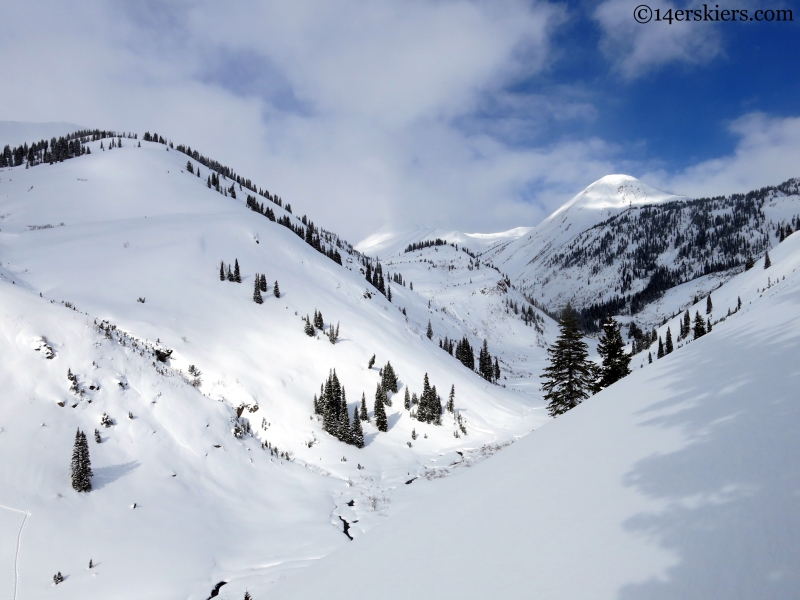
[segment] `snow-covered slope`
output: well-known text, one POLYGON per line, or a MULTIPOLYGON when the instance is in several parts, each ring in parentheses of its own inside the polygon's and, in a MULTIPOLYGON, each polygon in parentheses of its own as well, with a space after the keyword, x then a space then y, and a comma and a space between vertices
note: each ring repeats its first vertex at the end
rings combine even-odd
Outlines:
POLYGON ((749 258, 758 258, 779 242, 782 229, 800 227, 800 180, 794 179, 777 185, 725 197, 691 199, 661 192, 627 175, 610 175, 596 181, 533 229, 519 228, 503 234, 486 235, 420 231, 383 239, 379 245, 402 260, 406 245, 439 237, 469 249, 480 263, 496 268, 527 298, 555 314, 569 302, 581 311, 585 327, 597 329, 605 314, 621 315, 647 329, 654 327, 742 270, 749 258))
POLYGON ((445 481, 431 495, 357 541, 309 567, 304 576, 276 587, 265 598, 426 598, 669 599, 792 598, 800 596, 800 478, 795 461, 800 455, 797 352, 800 345, 800 234, 793 234, 771 252, 772 266, 765 271, 761 262, 714 292, 714 314, 723 317, 742 300, 742 309, 716 325, 711 333, 635 372, 461 477, 445 481), (344 574, 358 573, 352 582, 344 574))
POLYGON ((440 239, 452 244, 457 244, 468 248, 474 252, 481 252, 494 246, 514 240, 528 233, 533 228, 527 227, 519 227, 504 232, 484 234, 478 233, 465 233, 453 230, 436 229, 424 226, 419 226, 408 230, 396 231, 389 228, 383 228, 364 239, 355 246, 357 250, 374 257, 384 258, 401 255, 410 244, 440 239))
MULTIPOLYGON (((342 267, 312 248, 293 232, 244 207, 245 189, 235 201, 206 186, 207 169, 193 161, 201 176, 186 173, 187 156, 159 144, 123 139, 121 148, 101 150, 99 141, 89 143, 92 153, 60 163, 0 170, 0 303, 2 307, 0 433, 0 510, 0 574, 9 572, 12 553, 19 562, 19 597, 206 598, 214 584, 225 580, 232 598, 257 579, 259 590, 347 541, 343 527, 355 538, 434 485, 405 486, 406 481, 436 479, 488 455, 546 421, 536 384, 552 327, 539 315, 540 332, 503 308, 506 300, 523 301, 518 293, 498 285, 499 275, 489 268, 462 286, 463 296, 490 299, 467 310, 448 310, 406 286, 392 284, 392 304, 365 282, 357 256, 344 253, 342 267), (371 416, 379 367, 391 361, 401 384, 388 411, 389 431, 384 434, 365 422, 366 447, 359 450, 324 433, 311 401, 333 368, 346 391, 350 415, 365 393, 371 416), (446 414, 441 428, 413 420, 403 406, 405 388, 420 394, 425 373, 445 400, 452 385, 467 435, 459 434, 454 415, 446 414), (505 387, 488 383, 437 346, 445 334, 458 339, 467 334, 476 350, 484 336, 502 366, 505 387), (97 489, 85 496, 72 491, 67 476, 75 429, 88 433, 97 489), (323 334, 305 336, 302 317, 320 309, 327 327, 339 323, 341 339, 333 346, 323 334), (270 283, 261 306, 252 301, 254 274, 264 273, 270 283), (219 263, 241 266, 242 284, 219 280, 219 263), (189 386, 188 365, 202 370, 202 385, 189 386), (152 348, 174 351, 166 366, 155 359, 152 348), (78 377, 83 396, 70 391, 68 369, 78 377), (22 514, 9 509, 29 511, 17 552, 16 540, 22 514), (250 426, 252 434, 236 439, 231 430, 250 426), (428 319, 438 332, 432 341, 424 337, 428 319), (115 420, 113 428, 99 426, 103 412, 115 420), (59 570, 67 579, 53 588, 50 578, 59 570), (55 352, 53 359, 44 358, 46 342, 55 352), (100 429, 102 444, 93 442, 93 429, 100 429), (280 299, 271 292, 275 280, 280 284, 280 299), (90 557, 98 567, 86 571, 90 557)), ((420 265, 414 280, 423 289, 445 288, 448 273, 420 265)), ((301 223, 275 204, 276 216, 301 223)))

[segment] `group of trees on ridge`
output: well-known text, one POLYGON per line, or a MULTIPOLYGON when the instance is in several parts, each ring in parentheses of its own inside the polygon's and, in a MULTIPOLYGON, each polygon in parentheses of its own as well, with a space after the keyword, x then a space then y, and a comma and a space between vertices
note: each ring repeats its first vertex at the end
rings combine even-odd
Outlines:
POLYGON ((90 149, 84 145, 89 142, 111 138, 123 139, 121 138, 136 139, 136 134, 124 133, 96 129, 94 130, 80 130, 58 138, 54 137, 49 141, 43 140, 29 144, 25 143, 13 148, 6 144, 0 156, 0 168, 21 166, 25 164, 26 168, 44 164, 51 164, 91 153, 90 149))

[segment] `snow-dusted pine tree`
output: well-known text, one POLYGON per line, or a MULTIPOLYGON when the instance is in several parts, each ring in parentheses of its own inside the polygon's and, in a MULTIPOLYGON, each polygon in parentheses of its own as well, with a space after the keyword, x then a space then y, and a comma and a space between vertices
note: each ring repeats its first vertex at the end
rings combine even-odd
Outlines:
POLYGON ((701 337, 707 333, 705 320, 701 316, 698 310, 695 317, 693 331, 694 335, 694 339, 701 337))
POLYGON ((583 340, 580 326, 577 315, 569 303, 562 313, 559 323, 559 336, 555 343, 548 348, 550 363, 541 376, 544 381, 542 388, 545 393, 545 398, 548 402, 548 413, 552 416, 558 416, 573 408, 589 397, 593 381, 593 375, 586 344, 583 340))
POLYGON ((261 295, 260 286, 260 278, 258 274, 256 274, 255 281, 253 297, 254 302, 258 304, 263 304, 263 300, 261 295))
POLYGON ((621 335, 619 326, 613 318, 609 317, 603 322, 603 329, 597 349, 602 359, 601 375, 596 387, 596 391, 604 389, 631 373, 630 366, 631 356, 624 351, 624 342, 621 335))
POLYGON ((365 444, 363 432, 358 407, 354 407, 353 417, 351 426, 350 443, 358 448, 363 448, 365 444))
POLYGON ((376 397, 374 406, 375 424, 378 430, 384 432, 388 431, 388 422, 384 404, 385 393, 379 385, 376 393, 376 397))
POLYGON ((238 262, 238 259, 235 259, 235 262, 233 274, 233 280, 238 283, 241 283, 241 279, 240 270, 238 262))
POLYGON ((94 472, 92 472, 87 439, 85 434, 79 429, 77 429, 73 450, 71 465, 71 481, 73 489, 79 492, 88 492, 92 490, 91 478, 94 472))

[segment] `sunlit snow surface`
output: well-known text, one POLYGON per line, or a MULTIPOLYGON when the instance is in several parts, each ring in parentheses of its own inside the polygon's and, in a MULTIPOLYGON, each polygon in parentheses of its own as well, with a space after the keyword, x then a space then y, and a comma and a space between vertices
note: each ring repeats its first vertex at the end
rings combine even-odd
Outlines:
MULTIPOLYGON (((523 299, 517 291, 499 289, 500 274, 490 269, 452 271, 422 263, 403 266, 402 273, 420 292, 392 283, 393 304, 374 291, 345 252, 343 268, 317 252, 288 230, 245 208, 243 189, 234 200, 206 187, 207 168, 199 178, 184 171, 188 157, 159 145, 123 139, 123 147, 103 150, 93 141, 92 154, 57 164, 0 170, 0 452, 0 505, 30 512, 19 544, 19 598, 206 598, 221 580, 220 598, 240 598, 246 588, 261 595, 274 583, 349 541, 343 532, 343 517, 355 539, 436 488, 443 476, 464 470, 547 421, 537 384, 547 343, 556 332, 548 318, 541 334, 504 308, 505 298, 523 299), (380 367, 390 360, 402 385, 388 412, 390 431, 382 434, 365 422, 366 448, 359 450, 332 439, 313 416, 312 399, 333 367, 346 390, 350 415, 364 392, 371 413, 380 367), (419 395, 426 371, 444 401, 454 383, 457 409, 466 420, 468 435, 456 438, 453 417, 446 413, 442 428, 413 421, 401 405, 406 385, 419 395), (484 336, 503 367, 505 388, 487 383, 437 347, 442 336, 469 336, 476 352, 484 336), (87 432, 95 476, 93 492, 79 495, 69 487, 69 465, 76 428, 87 432), (302 317, 321 309, 326 325, 340 323, 340 340, 334 347, 321 332, 315 339, 304 335, 302 317), (220 282, 218 262, 239 258, 243 283, 220 282), (255 434, 238 441, 232 434, 237 406, 259 406, 242 413, 255 434), (254 273, 265 273, 270 285, 261 306, 252 301, 254 273), (147 348, 156 343, 175 351, 168 367, 156 362, 147 348), (189 364, 203 372, 200 389, 186 383, 189 364), (292 453, 291 462, 273 457, 262 442, 292 453), (76 375, 85 395, 69 392, 68 368, 76 375), (110 340, 94 324, 105 321, 118 329, 110 340), (116 422, 110 429, 99 425, 104 412, 116 422), (436 334, 432 342, 423 335, 430 319, 436 334), (66 578, 59 586, 51 584, 57 570, 66 578), (281 299, 271 293, 275 279, 280 283, 281 299), (46 359, 45 342, 55 354, 46 359), (96 427, 103 443, 93 441, 96 427), (375 353, 376 367, 366 368, 375 353)), ((20 513, 0 514, 0 594, 14 594, 6 577, 20 513)), ((453 262, 467 256, 450 248, 453 262)), ((384 264, 390 274, 402 267, 384 264)))
MULTIPOLYGON (((761 598, 800 598, 800 473, 796 465, 800 450, 800 362, 800 234, 795 233, 771 252, 772 267, 765 270, 761 261, 714 292, 713 331, 699 340, 680 344, 671 355, 638 368, 634 373, 464 475, 444 481, 431 495, 394 517, 386 525, 311 566, 303 576, 273 589, 265 598, 383 598, 387 599, 492 598, 603 599, 642 600, 761 598), (355 585, 330 585, 343 573, 357 573, 355 585), (736 309, 740 297, 743 308, 728 318, 728 309, 736 309)), ((658 330, 663 337, 667 326, 679 330, 676 318, 658 330)), ((691 309, 706 316, 704 301, 691 309)))

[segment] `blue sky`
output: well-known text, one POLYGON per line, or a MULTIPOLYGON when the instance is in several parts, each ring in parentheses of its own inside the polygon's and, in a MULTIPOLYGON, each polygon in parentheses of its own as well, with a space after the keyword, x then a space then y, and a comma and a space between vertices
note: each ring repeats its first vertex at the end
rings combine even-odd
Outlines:
MULTIPOLYGON (((68 122, 140 132, 148 129, 203 150, 280 195, 321 224, 356 241, 380 227, 400 228, 421 224, 472 231, 490 231, 535 224, 593 181, 606 174, 625 172, 659 188, 689 195, 723 194, 773 184, 800 174, 800 70, 800 8, 793 23, 635 23, 632 9, 644 0, 491 0, 363 0, 219 3, 208 0, 188 0, 115 3, 108 0, 76 0, 68 5, 55 2, 9 4, 0 27, 0 51, 13 58, 1 66, 0 121, 68 122)), ((719 8, 789 8, 787 1, 738 0, 719 8)), ((697 7, 703 3, 648 0, 654 9, 697 7)))

